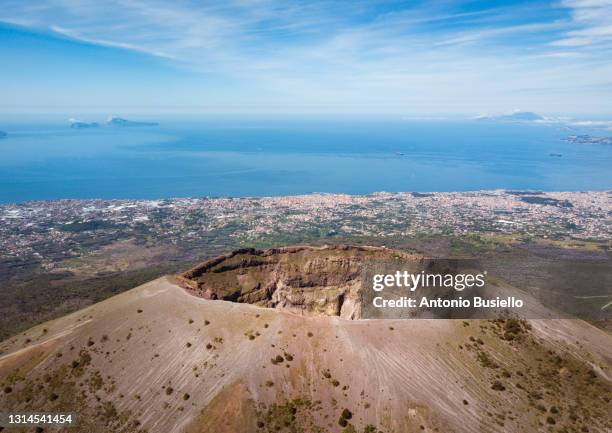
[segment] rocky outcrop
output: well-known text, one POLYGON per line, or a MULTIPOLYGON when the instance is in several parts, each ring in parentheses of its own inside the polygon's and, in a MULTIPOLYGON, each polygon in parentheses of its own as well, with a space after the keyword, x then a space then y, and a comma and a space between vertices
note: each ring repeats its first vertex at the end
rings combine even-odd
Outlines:
POLYGON ((299 246, 263 250, 243 249, 206 261, 186 272, 179 277, 180 284, 195 295, 208 299, 217 299, 289 310, 303 314, 338 316, 350 319, 357 319, 361 317, 362 294, 361 289, 364 265, 365 263, 396 258, 418 262, 420 257, 402 252, 379 247, 351 246, 342 245, 321 247, 299 246))

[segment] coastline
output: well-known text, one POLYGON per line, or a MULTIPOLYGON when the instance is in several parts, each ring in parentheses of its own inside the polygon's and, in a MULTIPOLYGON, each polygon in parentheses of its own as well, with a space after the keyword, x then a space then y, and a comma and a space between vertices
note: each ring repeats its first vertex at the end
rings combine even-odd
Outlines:
POLYGON ((149 202, 195 200, 257 200, 291 198, 306 198, 316 196, 351 197, 355 198, 391 195, 411 195, 416 198, 432 195, 468 195, 472 194, 491 195, 509 194, 518 196, 556 194, 578 194, 601 193, 612 194, 612 187, 608 188, 578 190, 560 189, 540 189, 520 188, 514 189, 504 188, 457 190, 386 191, 384 190, 361 193, 313 191, 292 194, 232 195, 198 195, 178 196, 134 197, 74 197, 39 199, 16 201, 4 201, 0 196, 0 208, 11 206, 17 206, 30 204, 54 202, 134 202, 149 202))

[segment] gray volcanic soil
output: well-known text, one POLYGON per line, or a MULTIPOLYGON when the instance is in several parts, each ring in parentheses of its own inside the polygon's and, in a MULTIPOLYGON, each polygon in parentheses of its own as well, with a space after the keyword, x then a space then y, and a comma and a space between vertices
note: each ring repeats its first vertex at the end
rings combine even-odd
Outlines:
MULTIPOLYGON (((161 278, 64 317, 33 328, 0 344, 0 408, 13 411, 71 411, 79 413, 79 431, 96 432, 320 432, 493 432, 578 431, 603 432, 612 430, 611 399, 612 336, 580 320, 349 320, 330 314, 295 314, 295 308, 285 309, 280 301, 274 309, 251 304, 205 299, 176 284, 186 284, 184 276, 161 278)), ((360 254, 395 254, 394 250, 348 250, 310 249, 297 260, 282 259, 297 266, 296 272, 319 267, 331 269, 347 259, 358 264, 360 254)), ((222 278, 235 279, 237 254, 220 259, 222 278)), ((278 252, 269 252, 270 261, 278 263, 278 252)), ((313 285, 321 290, 328 286, 313 285)))

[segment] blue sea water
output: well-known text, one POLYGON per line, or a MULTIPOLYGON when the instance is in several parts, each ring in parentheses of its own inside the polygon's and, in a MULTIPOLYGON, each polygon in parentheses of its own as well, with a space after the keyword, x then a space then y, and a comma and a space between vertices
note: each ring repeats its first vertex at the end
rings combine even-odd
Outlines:
POLYGON ((561 125, 551 125, 460 120, 350 119, 327 119, 208 117, 200 119, 158 119, 161 125, 154 127, 103 127, 92 129, 71 129, 65 121, 25 122, 0 122, 0 129, 10 134, 0 141, 0 203, 67 198, 147 198, 225 196, 263 196, 325 192, 362 194, 379 191, 458 191, 492 189, 530 189, 551 191, 612 190, 612 146, 575 144, 561 139, 572 134, 611 135, 595 131, 573 130, 561 125))

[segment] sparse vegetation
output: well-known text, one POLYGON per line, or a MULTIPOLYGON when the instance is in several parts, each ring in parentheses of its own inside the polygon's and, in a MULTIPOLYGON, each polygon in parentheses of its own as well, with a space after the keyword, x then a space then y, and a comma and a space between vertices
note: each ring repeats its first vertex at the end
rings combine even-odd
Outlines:
POLYGON ((505 387, 499 380, 495 380, 497 381, 494 381, 491 387, 491 389, 498 391, 505 391, 506 388, 505 387))
POLYGON ((352 417, 352 412, 346 408, 342 410, 341 417, 348 420, 350 420, 352 417))
POLYGON ((492 360, 492 358, 484 351, 479 351, 477 354, 477 359, 480 364, 483 368, 489 368, 494 369, 498 368, 498 366, 496 362, 492 360))
POLYGON ((271 358, 271 362, 273 365, 277 365, 278 364, 283 363, 284 359, 283 356, 279 355, 274 356, 276 357, 271 358))

